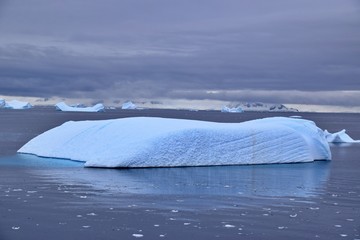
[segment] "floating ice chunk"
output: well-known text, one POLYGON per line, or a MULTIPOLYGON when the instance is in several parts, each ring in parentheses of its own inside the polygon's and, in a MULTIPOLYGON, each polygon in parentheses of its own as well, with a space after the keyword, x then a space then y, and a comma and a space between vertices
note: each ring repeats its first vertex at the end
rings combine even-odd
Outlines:
POLYGON ((233 225, 227 224, 223 226, 226 228, 234 228, 236 226, 233 225))
MULTIPOLYGON (((12 109, 27 109, 32 108, 32 106, 29 102, 25 102, 16 100, 11 100, 13 101, 7 101, 3 102, 5 103, 3 107, 5 108, 12 109)), ((2 105, 1 101, 0 104, 1 105, 2 105)))
POLYGON ((346 135, 346 131, 344 128, 343 130, 333 133, 329 133, 326 129, 324 132, 326 138, 328 142, 333 143, 360 143, 360 140, 355 140, 351 138, 347 133, 346 135))
POLYGON ((126 102, 122 104, 122 109, 136 109, 137 107, 135 104, 130 101, 126 102))
POLYGON ((143 234, 132 234, 132 236, 136 238, 140 238, 144 236, 143 234))
POLYGON ((315 126, 313 121, 279 117, 262 119, 239 123, 219 123, 200 121, 144 117, 107 120, 67 122, 36 137, 23 146, 18 152, 32 154, 43 157, 70 159, 85 162, 85 166, 92 167, 165 167, 254 164, 309 162, 316 160, 331 160, 331 153, 323 131, 315 126))
POLYGON ((239 113, 244 112, 242 108, 240 107, 236 107, 232 108, 227 106, 223 106, 221 110, 221 112, 237 113, 239 113))
POLYGON ((81 107, 80 105, 78 106, 69 106, 65 103, 64 102, 60 102, 55 105, 56 109, 57 110, 61 111, 74 112, 97 112, 104 111, 104 105, 100 103, 95 105, 92 107, 81 107))

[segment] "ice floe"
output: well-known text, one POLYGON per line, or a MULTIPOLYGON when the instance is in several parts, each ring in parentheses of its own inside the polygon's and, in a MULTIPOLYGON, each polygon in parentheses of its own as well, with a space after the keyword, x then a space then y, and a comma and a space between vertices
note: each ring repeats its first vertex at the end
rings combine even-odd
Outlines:
POLYGON ((56 110, 70 112, 99 112, 104 111, 104 105, 100 103, 97 104, 91 107, 84 107, 80 105, 76 106, 70 106, 65 103, 65 102, 60 102, 55 105, 56 109, 56 110))
POLYGON ((316 160, 331 160, 331 152, 323 131, 316 126, 314 122, 308 120, 279 117, 259 119, 240 123, 220 123, 189 120, 142 117, 107 120, 87 121, 69 121, 36 137, 23 146, 18 152, 32 154, 43 157, 61 158, 85 162, 85 166, 94 167, 165 167, 254 164, 309 162, 316 160))
POLYGON ((325 135, 326 138, 328 142, 333 143, 360 143, 360 140, 355 140, 352 138, 347 134, 345 129, 342 130, 338 132, 332 133, 331 133, 326 130, 324 131, 325 135))

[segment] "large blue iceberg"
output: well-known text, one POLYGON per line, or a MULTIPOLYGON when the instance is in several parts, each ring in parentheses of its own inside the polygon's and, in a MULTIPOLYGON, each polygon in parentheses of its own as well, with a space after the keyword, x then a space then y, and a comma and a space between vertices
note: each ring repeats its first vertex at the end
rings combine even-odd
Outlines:
POLYGON ((239 123, 218 123, 201 121, 144 117, 108 120, 67 122, 36 137, 23 146, 18 152, 32 154, 43 157, 61 158, 85 162, 85 167, 166 167, 256 164, 308 162, 319 160, 331 160, 330 148, 323 131, 316 126, 314 122, 307 120, 281 117, 267 118, 239 123))

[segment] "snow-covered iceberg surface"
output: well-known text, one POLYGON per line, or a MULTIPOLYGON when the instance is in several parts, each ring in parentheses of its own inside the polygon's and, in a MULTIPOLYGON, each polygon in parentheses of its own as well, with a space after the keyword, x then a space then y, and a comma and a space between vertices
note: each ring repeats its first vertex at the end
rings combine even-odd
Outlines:
POLYGON ((256 120, 240 123, 219 123, 188 120, 142 117, 108 120, 67 122, 36 137, 23 146, 18 152, 38 155, 43 157, 62 158, 86 162, 84 166, 99 167, 163 167, 186 166, 227 165, 281 163, 310 162, 316 160, 331 160, 331 153, 323 131, 312 122, 307 120, 277 117, 256 120))
POLYGON ((353 139, 347 134, 345 129, 342 130, 338 132, 332 133, 331 133, 326 130, 324 131, 325 135, 326 138, 329 143, 360 143, 360 140, 355 140, 353 139))
MULTIPOLYGON (((16 100, 11 100, 13 101, 5 101, 5 103, 4 108, 13 109, 27 109, 32 108, 32 106, 29 102, 25 102, 16 100)), ((1 106, 1 102, 0 104, 1 106)))
POLYGON ((122 104, 122 109, 137 109, 137 106, 133 103, 130 101, 126 102, 122 104))
POLYGON ((104 105, 100 103, 97 104, 91 107, 84 107, 78 106, 72 107, 74 106, 69 106, 65 103, 64 102, 60 102, 55 105, 56 109, 57 110, 61 111, 76 112, 97 112, 104 111, 104 105))

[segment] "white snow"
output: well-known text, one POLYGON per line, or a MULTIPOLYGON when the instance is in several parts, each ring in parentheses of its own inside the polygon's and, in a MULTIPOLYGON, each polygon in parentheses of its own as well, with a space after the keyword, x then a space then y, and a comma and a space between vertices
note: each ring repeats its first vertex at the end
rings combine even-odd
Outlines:
POLYGON ((326 130, 324 131, 325 135, 326 138, 329 143, 360 143, 360 140, 355 140, 353 139, 347 134, 345 129, 342 130, 334 133, 330 133, 326 130))
POLYGON ((223 106, 221 110, 221 112, 226 112, 235 113, 239 113, 244 112, 242 108, 240 107, 236 107, 232 108, 227 106, 223 106))
POLYGON ((85 166, 98 167, 164 167, 187 166, 225 165, 307 162, 318 160, 331 160, 331 152, 323 131, 316 126, 313 121, 280 117, 260 119, 241 123, 219 123, 188 120, 142 117, 107 120, 67 122, 36 137, 23 146, 18 152, 32 154, 43 157, 70 159, 85 162, 85 166))
POLYGON ((73 106, 69 106, 65 103, 64 102, 60 102, 55 105, 56 109, 57 110, 61 111, 74 112, 97 112, 104 111, 104 105, 100 103, 95 105, 91 107, 78 107, 81 105, 73 106))
MULTIPOLYGON (((32 108, 32 106, 29 102, 25 102, 16 100, 11 100, 13 101, 5 101, 5 103, 4 108, 13 109, 27 109, 32 108)), ((1 106, 1 102, 0 104, 1 106)))
POLYGON ((135 104, 130 101, 126 102, 122 104, 122 109, 136 109, 137 107, 135 104))

